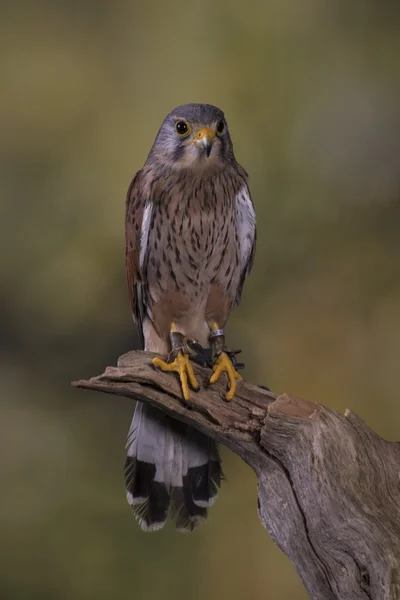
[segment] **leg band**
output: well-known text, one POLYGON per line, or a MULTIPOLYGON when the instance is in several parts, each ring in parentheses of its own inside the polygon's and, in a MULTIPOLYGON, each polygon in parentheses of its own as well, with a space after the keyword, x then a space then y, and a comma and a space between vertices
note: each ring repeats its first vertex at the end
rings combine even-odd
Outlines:
POLYGON ((221 352, 226 351, 225 342, 225 335, 223 329, 215 329, 210 332, 210 338, 213 354, 214 357, 219 356, 221 352))
POLYGON ((184 345, 184 337, 182 333, 175 331, 171 331, 169 335, 170 342, 171 346, 171 354, 175 354, 176 355, 178 351, 182 349, 184 345))

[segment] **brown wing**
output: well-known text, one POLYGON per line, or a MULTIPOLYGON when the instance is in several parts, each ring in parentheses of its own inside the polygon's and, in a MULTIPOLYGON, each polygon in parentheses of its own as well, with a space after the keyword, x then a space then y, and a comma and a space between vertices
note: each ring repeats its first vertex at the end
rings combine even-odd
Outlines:
POLYGON ((138 326, 141 343, 143 348, 144 343, 142 325, 146 310, 145 294, 144 293, 145 270, 143 262, 144 250, 143 244, 147 242, 147 234, 143 235, 143 220, 145 215, 146 197, 142 184, 142 171, 139 171, 132 180, 128 190, 126 200, 125 223, 126 259, 126 270, 129 295, 133 316, 138 326))

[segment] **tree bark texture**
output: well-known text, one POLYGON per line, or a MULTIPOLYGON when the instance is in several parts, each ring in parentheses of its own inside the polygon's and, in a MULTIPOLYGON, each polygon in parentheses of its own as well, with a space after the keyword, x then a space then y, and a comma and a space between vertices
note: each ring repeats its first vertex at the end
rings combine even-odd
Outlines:
POLYGON ((349 411, 342 415, 322 405, 283 394, 279 395, 245 382, 239 382, 236 396, 231 403, 224 399, 224 381, 209 386, 210 370, 195 365, 195 371, 201 386, 200 392, 192 393, 190 403, 185 403, 182 399, 179 381, 173 374, 158 371, 151 365, 152 353, 133 351, 119 358, 118 367, 110 367, 100 376, 74 382, 74 386, 123 396, 150 403, 180 420, 192 425, 240 455, 256 472, 258 479, 258 507, 260 521, 278 545, 293 562, 311 598, 317 600, 385 600, 400 599, 400 444, 386 441, 365 425, 356 415, 349 411))

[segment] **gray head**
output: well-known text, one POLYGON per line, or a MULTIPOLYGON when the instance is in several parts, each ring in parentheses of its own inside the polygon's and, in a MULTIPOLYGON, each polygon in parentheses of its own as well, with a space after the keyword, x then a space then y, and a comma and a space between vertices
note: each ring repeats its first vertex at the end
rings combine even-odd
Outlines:
POLYGON ((229 163, 235 162, 232 144, 224 114, 219 108, 208 104, 187 104, 176 108, 167 115, 162 124, 149 155, 149 158, 177 170, 183 169, 208 170, 220 170, 227 167, 229 163))

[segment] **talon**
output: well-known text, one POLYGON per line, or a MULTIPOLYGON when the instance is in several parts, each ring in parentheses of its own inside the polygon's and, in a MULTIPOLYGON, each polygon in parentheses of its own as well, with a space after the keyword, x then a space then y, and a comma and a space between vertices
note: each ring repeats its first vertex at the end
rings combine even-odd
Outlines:
POLYGON ((179 376, 181 384, 183 396, 186 402, 190 400, 189 383, 194 391, 198 391, 200 387, 189 359, 188 355, 183 353, 182 351, 179 351, 175 359, 169 363, 160 358, 156 357, 152 361, 155 366, 163 371, 170 372, 176 372, 179 376))
POLYGON ((213 367, 213 374, 210 379, 210 384, 215 383, 218 379, 222 372, 226 372, 228 377, 229 383, 229 388, 225 395, 226 400, 231 401, 235 395, 236 389, 237 381, 243 379, 239 373, 235 370, 229 357, 226 352, 221 352, 218 357, 213 367))

